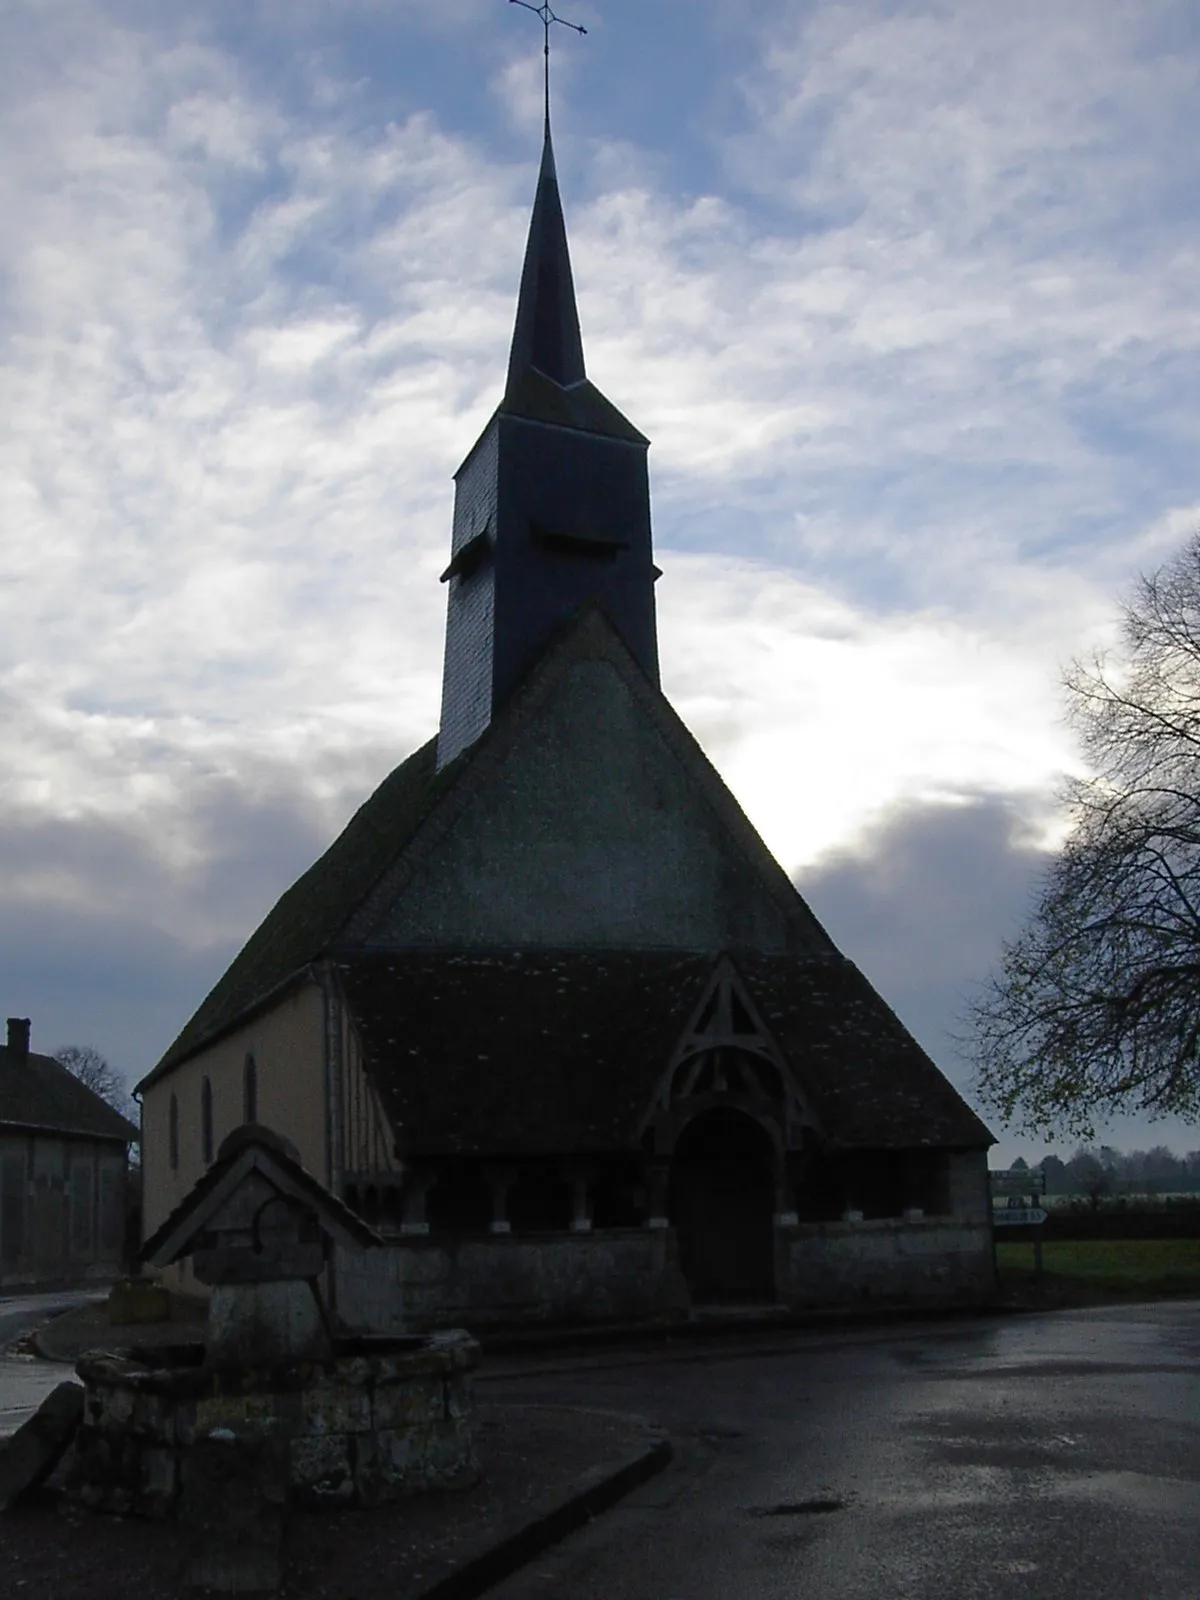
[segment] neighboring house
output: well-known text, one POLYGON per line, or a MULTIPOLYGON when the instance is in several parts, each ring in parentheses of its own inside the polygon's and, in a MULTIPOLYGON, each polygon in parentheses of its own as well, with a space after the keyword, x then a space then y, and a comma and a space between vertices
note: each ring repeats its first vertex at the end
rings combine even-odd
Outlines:
POLYGON ((30 1052, 30 1020, 9 1018, 6 1044, 0 1047, 0 1288, 113 1277, 121 1267, 125 1236, 129 1144, 138 1139, 138 1129, 51 1057, 30 1052))
POLYGON ((346 1320, 372 1326, 669 1315, 715 1299, 805 1305, 883 1299, 930 1303, 984 1300, 994 1291, 985 1128, 852 963, 837 950, 660 690, 646 440, 587 379, 548 129, 503 400, 457 475, 440 734, 388 776, 323 857, 285 894, 142 1085, 146 1231, 155 1229, 204 1172, 223 1136, 241 1121, 264 1122, 295 1143, 306 1166, 391 1240, 388 1248, 340 1266, 333 1287, 346 1320))

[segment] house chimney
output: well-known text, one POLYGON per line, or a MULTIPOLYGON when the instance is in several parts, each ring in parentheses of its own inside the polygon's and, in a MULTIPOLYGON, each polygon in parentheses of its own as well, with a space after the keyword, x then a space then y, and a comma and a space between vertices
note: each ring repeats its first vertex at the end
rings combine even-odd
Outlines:
POLYGON ((11 1018, 7 1018, 7 1049, 10 1056, 22 1061, 29 1057, 31 1021, 27 1018, 11 1018))

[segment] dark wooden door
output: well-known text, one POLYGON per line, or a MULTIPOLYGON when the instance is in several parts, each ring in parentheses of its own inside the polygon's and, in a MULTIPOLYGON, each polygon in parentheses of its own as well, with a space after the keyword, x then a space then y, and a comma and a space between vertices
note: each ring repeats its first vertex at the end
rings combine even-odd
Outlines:
POLYGON ((772 1152, 770 1139, 758 1123, 740 1111, 720 1109, 704 1113, 687 1125, 672 1156, 671 1215, 677 1231, 682 1268, 695 1302, 703 1303, 750 1303, 775 1300, 772 1152))

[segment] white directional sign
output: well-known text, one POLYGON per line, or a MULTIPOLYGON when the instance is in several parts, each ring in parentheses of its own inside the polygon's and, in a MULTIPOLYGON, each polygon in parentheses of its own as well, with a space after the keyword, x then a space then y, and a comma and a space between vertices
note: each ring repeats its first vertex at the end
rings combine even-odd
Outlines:
POLYGON ((993 1223, 997 1226, 1026 1226, 1043 1224, 1047 1219, 1047 1211, 1038 1207, 1010 1207, 993 1210, 993 1223))

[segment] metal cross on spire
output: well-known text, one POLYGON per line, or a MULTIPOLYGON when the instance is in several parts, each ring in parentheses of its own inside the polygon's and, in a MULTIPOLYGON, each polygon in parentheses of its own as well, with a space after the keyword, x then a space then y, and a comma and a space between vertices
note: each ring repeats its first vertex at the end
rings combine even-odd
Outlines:
POLYGON ((549 129, 550 84, 549 73, 550 47, 550 29, 552 23, 557 23, 571 29, 581 35, 586 35, 587 30, 583 26, 571 23, 558 16, 547 3, 534 4, 529 0, 508 0, 534 13, 543 22, 544 32, 544 100, 546 129, 549 129))

